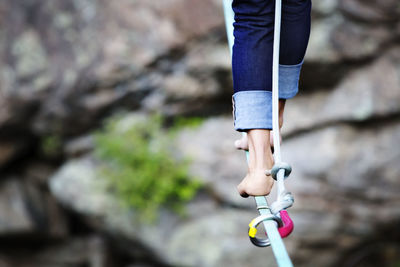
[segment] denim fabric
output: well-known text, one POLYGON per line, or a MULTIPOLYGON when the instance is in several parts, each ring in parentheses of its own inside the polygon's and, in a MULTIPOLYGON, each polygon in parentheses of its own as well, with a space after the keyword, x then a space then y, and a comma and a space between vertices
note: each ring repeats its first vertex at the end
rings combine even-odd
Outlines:
MULTIPOLYGON (((275 0, 233 0, 232 7, 235 14, 234 31, 234 40, 232 60, 232 67, 234 94, 233 96, 234 106, 235 129, 241 131, 257 128, 272 129, 272 110, 271 106, 272 102, 271 96, 272 84, 272 61, 275 0)), ((300 72, 308 42, 310 31, 310 24, 311 0, 282 0, 282 14, 279 77, 279 97, 286 99, 294 97, 298 91, 298 83, 300 72)))
MULTIPOLYGON (((233 105, 234 126, 237 131, 245 131, 249 129, 272 129, 272 92, 264 90, 250 90, 246 91, 242 91, 236 92, 233 96, 233 105)), ((284 99, 288 99, 294 97, 298 91, 298 84, 300 69, 301 71, 302 62, 296 65, 279 65, 279 98, 284 99)))
POLYGON ((249 91, 244 91, 236 92, 233 96, 233 106, 234 126, 237 131, 244 131, 250 129, 272 129, 272 92, 263 90, 253 90, 249 91))
POLYGON ((303 61, 298 64, 294 65, 286 65, 280 64, 279 67, 279 98, 282 99, 286 99, 293 98, 298 92, 298 86, 301 68, 303 63, 303 61))

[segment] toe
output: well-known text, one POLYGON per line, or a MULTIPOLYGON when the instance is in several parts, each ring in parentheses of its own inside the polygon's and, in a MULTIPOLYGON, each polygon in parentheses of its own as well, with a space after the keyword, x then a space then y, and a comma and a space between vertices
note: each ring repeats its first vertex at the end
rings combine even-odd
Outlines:
POLYGON ((241 144, 241 140, 239 139, 234 142, 234 146, 238 149, 242 149, 241 144))
POLYGON ((246 192, 243 184, 241 182, 237 187, 237 189, 241 197, 246 198, 250 196, 246 193, 246 192))
POLYGON ((237 149, 242 150, 248 150, 247 146, 246 145, 245 141, 244 141, 241 139, 237 140, 236 140, 234 144, 237 149))
POLYGON ((244 198, 248 198, 250 196, 245 192, 241 193, 240 196, 244 198))
POLYGON ((248 150, 248 145, 247 136, 242 136, 242 138, 237 140, 236 140, 234 144, 237 149, 246 150, 248 150))

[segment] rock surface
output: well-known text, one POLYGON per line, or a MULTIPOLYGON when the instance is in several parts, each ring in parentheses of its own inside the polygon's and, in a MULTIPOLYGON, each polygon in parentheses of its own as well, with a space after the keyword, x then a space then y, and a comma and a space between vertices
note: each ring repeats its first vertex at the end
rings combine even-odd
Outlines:
POLYGON ((346 77, 335 87, 335 90, 321 90, 312 94, 299 94, 294 101, 289 101, 285 112, 285 118, 289 121, 283 128, 283 133, 288 134, 298 131, 317 127, 322 124, 328 124, 340 121, 353 121, 360 122, 397 114, 400 112, 400 62, 399 60, 400 50, 397 48, 389 51, 368 65, 348 73, 346 77))
MULTIPOLYGON (((381 225, 386 225, 400 218, 400 199, 397 195, 400 185, 398 178, 400 173, 400 151, 392 149, 392 144, 399 140, 400 124, 381 124, 379 128, 367 126, 361 132, 357 124, 339 123, 289 138, 284 143, 282 152, 285 160, 293 165, 293 171, 286 185, 295 195, 295 204, 290 213, 295 223, 295 231, 286 242, 290 252, 298 256, 298 266, 319 266, 325 264, 327 258, 333 262, 338 260, 334 255, 344 253, 360 240, 366 239, 381 225), (314 255, 311 260, 307 255, 316 244, 326 244, 326 249, 319 249, 320 254, 314 255)), ((90 217, 95 216, 102 218, 97 224, 102 229, 112 230, 120 235, 143 243, 145 247, 153 248, 161 258, 173 265, 194 266, 224 266, 229 263, 235 266, 244 266, 248 261, 257 266, 265 261, 265 252, 255 253, 248 242, 244 229, 250 219, 256 215, 253 200, 239 198, 234 189, 241 176, 237 175, 245 170, 244 152, 234 152, 232 143, 236 137, 231 131, 231 117, 220 117, 207 120, 199 128, 183 130, 177 138, 177 150, 185 156, 196 157, 192 165, 191 172, 204 181, 212 190, 207 195, 193 201, 189 205, 190 210, 201 211, 190 213, 190 220, 184 220, 165 214, 159 225, 148 228, 130 223, 125 211, 110 207, 115 201, 104 191, 95 191, 101 187, 101 178, 94 176, 95 165, 88 159, 75 160, 68 163, 50 179, 50 187, 54 195, 62 202, 74 210, 90 217), (237 208, 222 208, 227 204, 237 208), (168 236, 161 234, 167 230, 168 236)))
MULTIPOLYGON (((104 0, 30 0, 26 1, 0 1, 0 240, 0 266, 93 266, 98 267, 131 266, 275 266, 270 249, 254 249, 246 238, 247 223, 256 215, 252 199, 241 199, 234 188, 246 172, 244 153, 235 151, 232 142, 241 135, 234 132, 231 114, 232 79, 221 0, 108 1, 104 0), (200 116, 205 119, 201 127, 179 131, 176 140, 176 155, 192 158, 190 173, 208 186, 188 204, 189 218, 183 219, 165 211, 156 227, 132 223, 136 213, 120 209, 112 195, 106 192, 95 171, 97 164, 91 153, 93 146, 92 133, 98 129, 105 117, 122 109, 143 113, 160 112, 169 122, 179 116, 200 116)), ((400 83, 400 10, 397 1, 321 0, 313 2, 312 31, 303 69, 299 95, 287 103, 283 133, 283 158, 295 168, 287 184, 295 197, 295 204, 290 213, 295 222, 295 232, 284 242, 296 266, 393 266, 400 262, 400 233, 397 226, 400 221, 399 198, 400 157, 399 153, 400 83)))
MULTIPOLYGON (((205 197, 198 197, 188 204, 189 218, 183 219, 169 213, 163 213, 159 222, 154 225, 138 224, 134 213, 129 212, 118 205, 118 200, 104 188, 104 177, 100 177, 96 171, 97 166, 95 162, 89 158, 83 158, 70 161, 49 179, 51 191, 62 204, 75 211, 86 216, 90 224, 97 228, 111 233, 122 239, 127 239, 133 242, 140 242, 143 247, 149 248, 164 261, 174 266, 224 266, 229 263, 235 266, 242 266, 248 264, 261 265, 265 260, 265 250, 255 254, 246 234, 246 226, 255 212, 231 209, 223 209, 211 196, 205 197)), ((271 264, 273 260, 269 251, 269 257, 271 264)))

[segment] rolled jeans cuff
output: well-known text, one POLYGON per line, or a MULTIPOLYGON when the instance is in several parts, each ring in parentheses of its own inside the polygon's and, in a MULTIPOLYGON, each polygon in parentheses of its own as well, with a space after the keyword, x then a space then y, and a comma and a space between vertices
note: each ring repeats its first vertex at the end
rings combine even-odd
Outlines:
POLYGON ((298 64, 294 65, 284 65, 280 64, 279 67, 279 98, 282 99, 289 99, 294 97, 298 92, 298 86, 300 73, 303 62, 303 61, 298 64))
POLYGON ((245 131, 251 129, 272 129, 272 91, 254 90, 251 91, 240 91, 235 93, 232 98, 233 104, 233 108, 234 126, 235 130, 240 131, 245 131))
MULTIPOLYGON (((272 92, 264 90, 248 90, 244 91, 240 91, 235 93, 232 98, 233 106, 234 128, 238 131, 245 131, 251 129, 272 129, 272 92)), ((279 99, 289 99, 294 97, 298 92, 298 85, 300 73, 303 61, 295 65, 279 65, 279 99)))

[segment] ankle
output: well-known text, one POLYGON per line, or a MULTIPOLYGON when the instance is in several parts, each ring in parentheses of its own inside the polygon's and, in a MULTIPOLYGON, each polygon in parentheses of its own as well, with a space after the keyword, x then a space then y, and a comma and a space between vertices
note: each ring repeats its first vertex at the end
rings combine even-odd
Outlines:
POLYGON ((272 153, 271 149, 269 147, 269 152, 266 153, 263 157, 259 157, 259 158, 253 161, 249 162, 249 169, 256 171, 269 169, 272 167, 274 159, 272 153))
POLYGON ((249 168, 253 170, 260 169, 258 170, 269 168, 273 159, 271 148, 270 137, 270 130, 260 129, 253 129, 248 132, 248 140, 250 156, 249 164, 249 168))
POLYGON ((285 107, 286 99, 280 99, 279 102, 279 128, 282 128, 283 124, 283 119, 284 109, 285 107))

